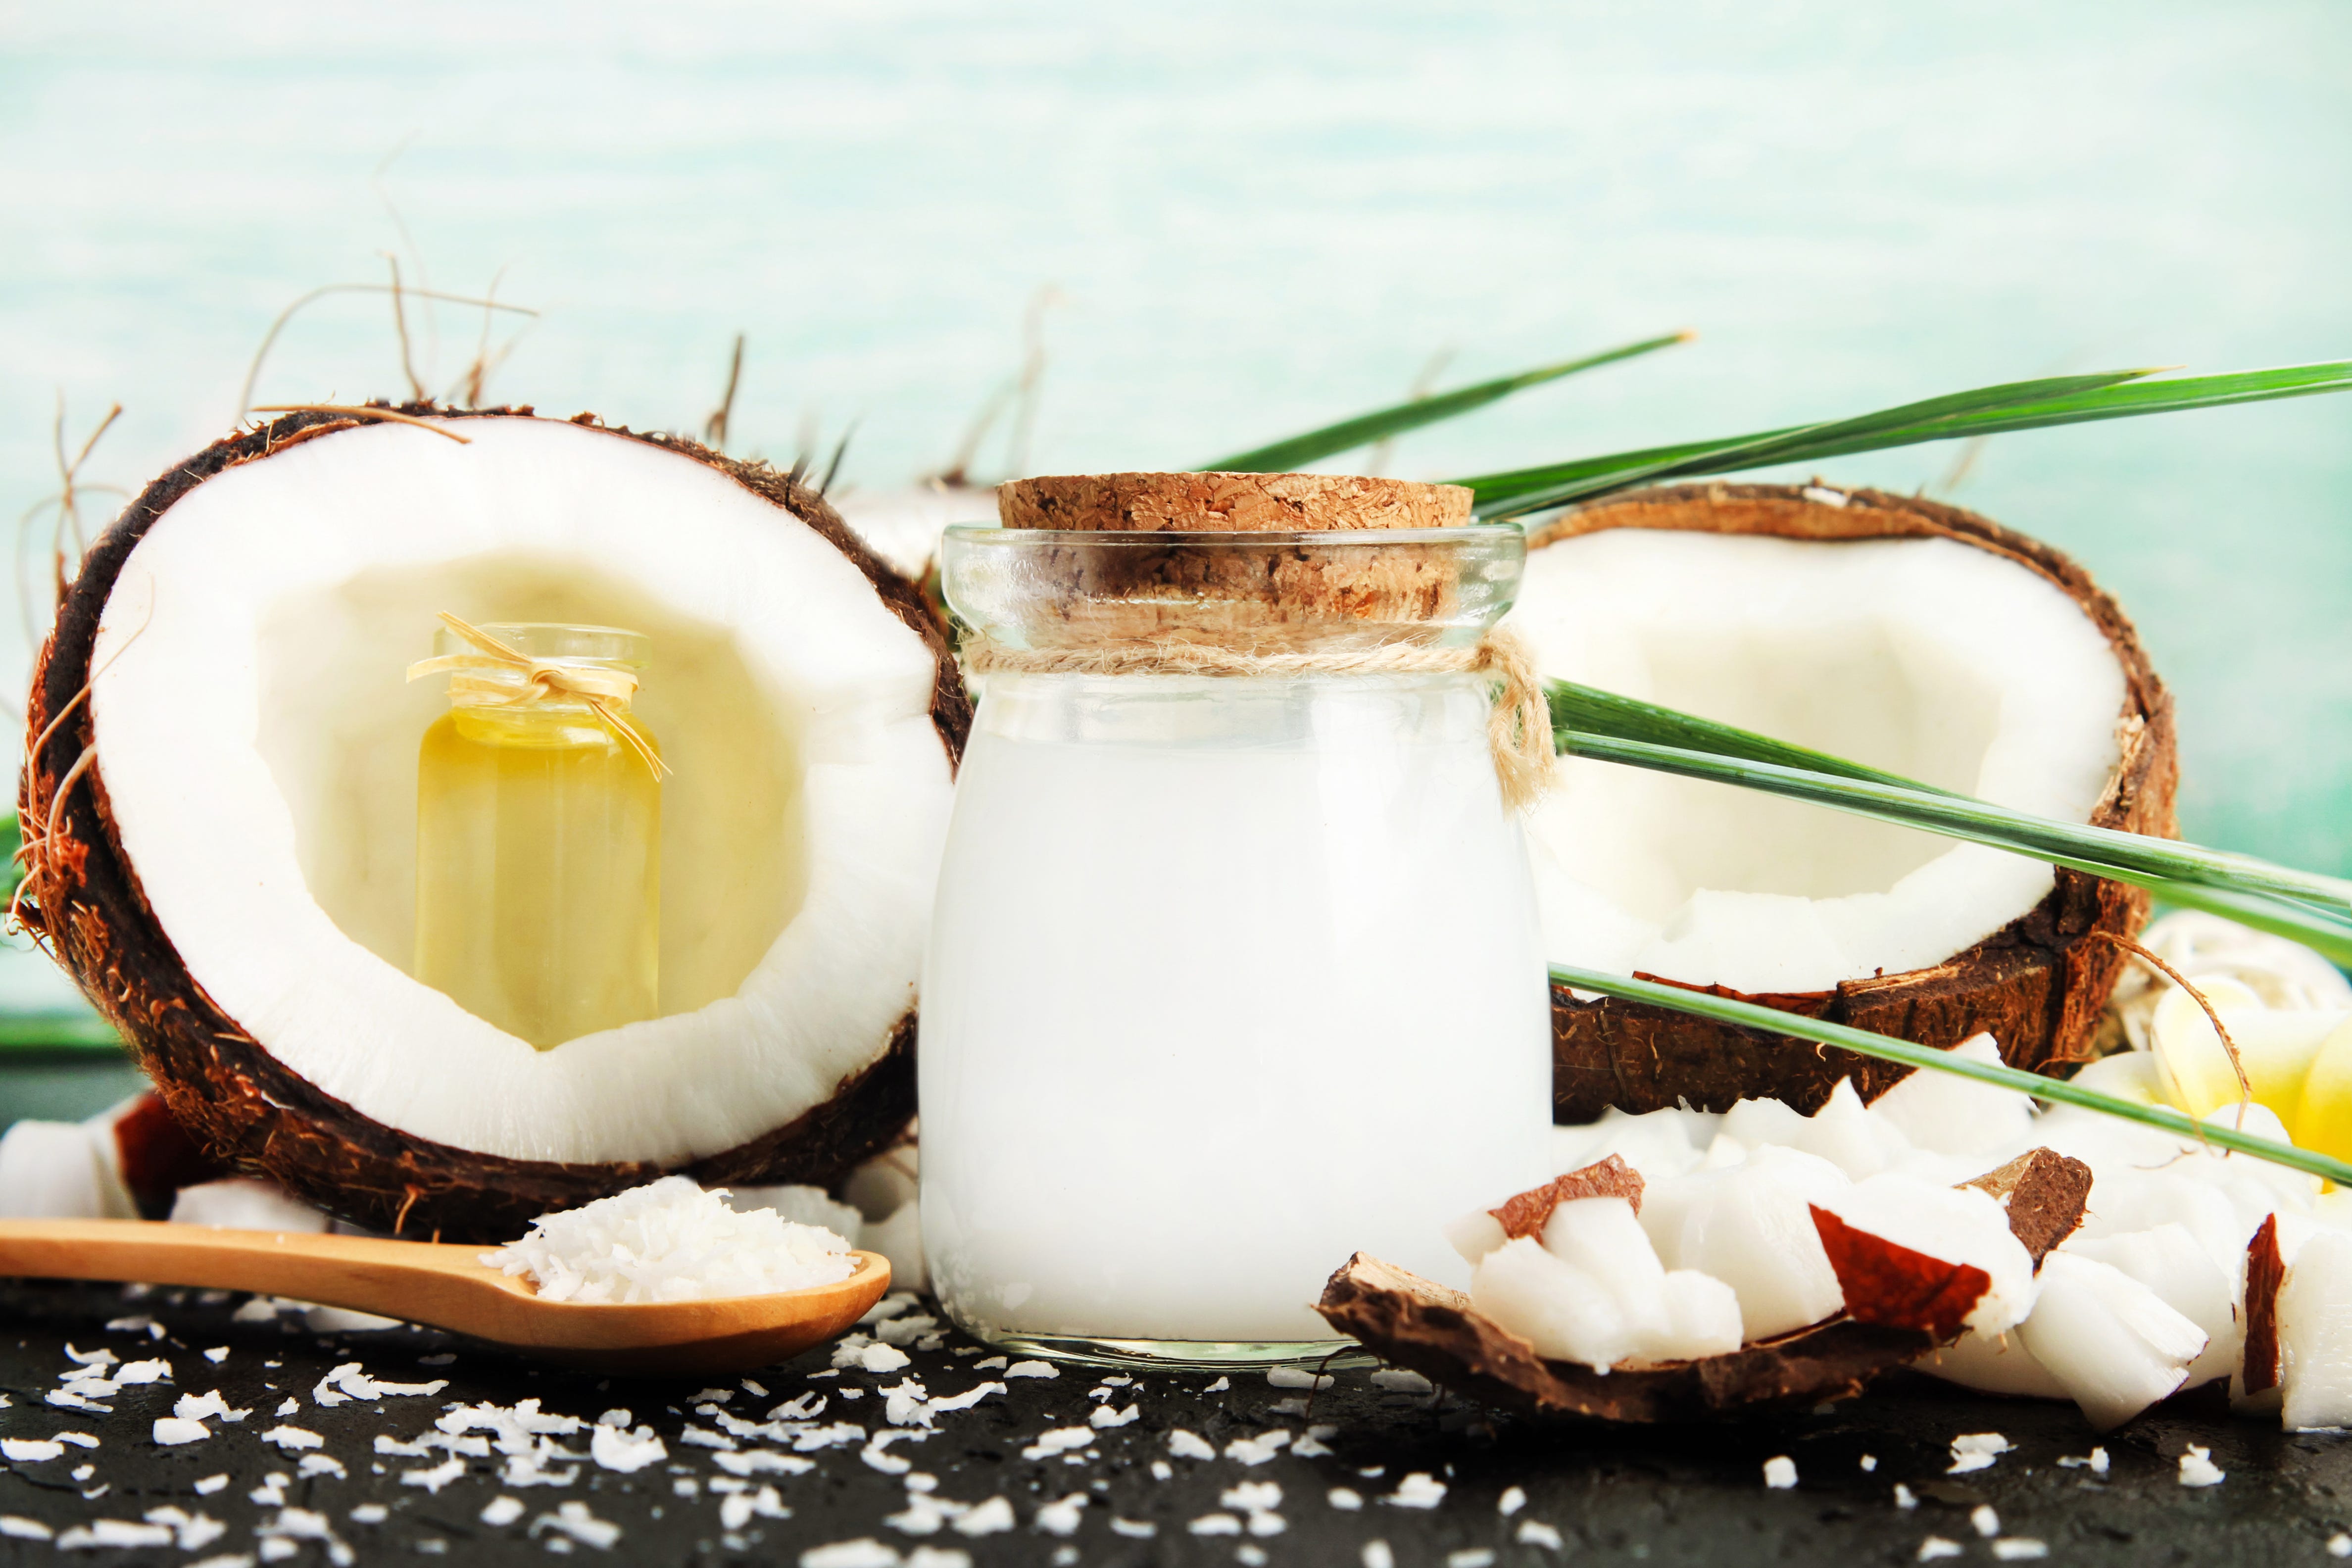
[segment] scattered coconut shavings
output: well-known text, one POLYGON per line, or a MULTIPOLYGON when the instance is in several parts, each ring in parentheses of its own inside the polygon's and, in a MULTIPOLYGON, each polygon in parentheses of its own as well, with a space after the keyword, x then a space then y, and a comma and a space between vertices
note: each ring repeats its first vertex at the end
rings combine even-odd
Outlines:
POLYGON ((2326 1542, 2325 1549, 2331 1557, 2341 1558, 2352 1557, 2352 1533, 2339 1531, 2326 1542))
POLYGON ((123 1363, 111 1374, 112 1380, 118 1386, 148 1384, 160 1381, 171 1381, 172 1373, 168 1362, 160 1358, 123 1363))
MULTIPOLYGON (((650 1426, 639 1426, 633 1431, 624 1431, 620 1426, 599 1424, 591 1432, 590 1457, 599 1468, 622 1473, 631 1473, 667 1458, 667 1447, 650 1426)), ((619 1412, 625 1423, 628 1412, 619 1412)))
POLYGON ((1798 1483, 1797 1468, 1792 1458, 1786 1456, 1776 1456, 1765 1461, 1763 1467, 1764 1482, 1768 1489, 1793 1489, 1798 1483))
POLYGON ((88 1449, 94 1449, 100 1447, 100 1440, 95 1436, 86 1433, 68 1430, 53 1433, 51 1440, 88 1449))
POLYGON ((1433 1391, 1433 1384, 1421 1373, 1407 1369, 1385 1368, 1372 1373, 1370 1378, 1374 1386, 1384 1391, 1414 1394, 1428 1394, 1433 1391))
POLYGON ((284 1489, 292 1479, 289 1474, 283 1472, 270 1472, 266 1476, 263 1485, 248 1491, 248 1500, 259 1506, 278 1507, 284 1504, 284 1489))
MULTIPOLYGON (((1007 1378, 1033 1378, 1057 1379, 1060 1374, 1059 1370, 1048 1363, 1041 1360, 1029 1360, 1013 1363, 1004 1369, 1003 1376, 1007 1378)), ((980 1366, 984 1367, 989 1363, 982 1363, 980 1366)))
POLYGON ((2049 1553, 2047 1544, 2039 1539, 2021 1537, 2006 1537, 1993 1541, 1990 1548, 1994 1560, 2001 1562, 2029 1561, 2045 1559, 2049 1553))
POLYGON ((1001 1496, 995 1496, 971 1507, 952 1523, 951 1528, 960 1534, 974 1537, 1011 1531, 1015 1528, 1017 1521, 1011 1501, 1001 1496))
POLYGON ((322 1446, 324 1440, 320 1435, 306 1429, 282 1425, 262 1434, 261 1440, 290 1452, 315 1448, 322 1446))
POLYGON ((1327 1503, 1333 1509, 1347 1511, 1357 1511, 1361 1510, 1364 1500, 1360 1493, 1349 1488, 1331 1488, 1327 1494, 1327 1503))
POLYGON ((57 1458, 63 1454, 64 1445, 52 1440, 13 1438, 0 1438, 0 1456, 13 1463, 34 1463, 57 1458))
POLYGON ((1877 1460, 1874 1455, 1864 1454, 1860 1457, 1858 1461, 1859 1468, 1865 1473, 1874 1472, 1877 1466, 1877 1460))
POLYGON ((1923 1563, 1961 1556, 1965 1549, 1958 1542, 1939 1536, 1930 1535, 1924 1540, 1917 1551, 1916 1561, 1923 1563))
POLYGON ((309 1479, 322 1475, 331 1475, 338 1479, 348 1479, 348 1470, 340 1459, 323 1453, 303 1454, 298 1464, 298 1478, 309 1479))
POLYGON ((225 1472, 201 1479, 193 1484, 193 1490, 201 1496, 211 1495, 226 1489, 229 1483, 229 1478, 225 1472))
POLYGON ((1156 1536, 1158 1527, 1152 1521, 1133 1521, 1114 1515, 1109 1522, 1109 1528, 1115 1535, 1129 1539, 1150 1539, 1156 1536))
POLYGON ((1538 1546, 1556 1552, 1561 1550, 1564 1544, 1563 1537, 1556 1528, 1542 1522, 1531 1520, 1520 1522, 1513 1539, 1519 1543, 1538 1546))
POLYGON ((1894 1503, 1896 1508, 1906 1512, 1916 1509, 1917 1498, 1907 1486, 1902 1483, 1896 1483, 1894 1489, 1894 1503))
POLYGON ((152 1429, 152 1440, 158 1446, 179 1446, 208 1439, 213 1434, 201 1421, 174 1416, 154 1418, 152 1429))
POLYGON ((2003 1435, 1996 1432, 1957 1436, 1948 1446, 1953 1459, 1946 1474, 1964 1474, 1990 1468, 2000 1454, 2011 1451, 2013 1447, 2003 1435))
POLYGON ((101 1519, 69 1527, 56 1538, 57 1548, 62 1551, 94 1549, 127 1549, 173 1545, 175 1533, 167 1526, 139 1521, 101 1519))
POLYGON ((2179 1485, 2189 1488, 2201 1488, 2221 1484, 2225 1479, 2225 1473, 2211 1463, 2210 1447, 2190 1444, 2179 1460, 2179 1485))
POLYGON ((486 1266, 530 1279, 541 1297, 562 1302, 656 1302, 770 1293, 831 1284, 848 1278, 856 1267, 846 1241, 834 1232, 784 1221, 772 1209, 734 1210, 726 1204, 724 1189, 705 1190, 688 1177, 672 1175, 578 1208, 540 1217, 524 1237, 481 1258, 486 1266))
POLYGON ((1121 1411, 1115 1411, 1107 1404, 1094 1410, 1089 1415, 1088 1424, 1097 1429, 1108 1429, 1124 1426, 1139 1419, 1140 1413, 1139 1405, 1130 1405, 1121 1411))
POLYGON ((1329 1375, 1318 1375, 1304 1368, 1289 1366, 1276 1366, 1267 1370, 1266 1380, 1274 1387, 1288 1389, 1302 1389, 1318 1391, 1333 1386, 1337 1379, 1329 1375))
POLYGON ((544 1531, 551 1531, 597 1550, 608 1550, 620 1539, 622 1532, 618 1525, 593 1517, 585 1502, 567 1500, 551 1513, 541 1513, 534 1519, 529 1530, 530 1536, 536 1539, 544 1531))
POLYGON ((336 1535, 323 1513, 299 1508, 284 1508, 276 1518, 256 1526, 256 1534, 262 1539, 262 1555, 266 1561, 290 1555, 288 1552, 271 1552, 272 1540, 291 1543, 310 1541, 320 1542, 334 1568, 349 1568, 357 1560, 354 1552, 336 1535))
POLYGON ((313 1402, 324 1408, 352 1401, 373 1401, 385 1397, 432 1395, 447 1387, 446 1379, 407 1384, 377 1381, 363 1373, 360 1362, 337 1365, 313 1389, 313 1402))
POLYGON ((1434 1509, 1442 1502, 1448 1489, 1445 1484, 1437 1480, 1427 1472, 1412 1472, 1402 1478, 1394 1493, 1381 1499, 1382 1502, 1394 1506, 1425 1510, 1434 1509))
POLYGON ((1068 1452, 1092 1444, 1095 1440, 1095 1433, 1083 1426, 1049 1430, 1041 1434, 1034 1443, 1022 1449, 1023 1458, 1034 1459, 1068 1452))
POLYGON ((1394 1568, 1394 1555, 1383 1539, 1366 1542, 1360 1551, 1360 1559, 1364 1568, 1394 1568))
POLYGON ((484 1507, 478 1516, 483 1524, 495 1528, 502 1528, 518 1521, 527 1510, 527 1507, 520 1499, 501 1494, 484 1507))
POLYGON ((1998 1514, 1990 1504, 1980 1504, 1972 1510, 1969 1518, 1970 1523, 1980 1538, 1990 1539, 2000 1535, 2001 1529, 1998 1514))
POLYGON ((816 1468, 814 1461, 770 1449, 755 1449, 747 1451, 717 1453, 712 1456, 714 1465, 731 1475, 745 1478, 761 1474, 799 1475, 808 1473, 816 1468))
POLYGON ((1077 1531, 1083 1511, 1090 1500, 1084 1492, 1073 1492, 1058 1500, 1040 1505, 1034 1517, 1036 1528, 1056 1537, 1066 1537, 1077 1531))
POLYGON ((2068 1468, 2087 1468, 2095 1474, 2104 1476, 2109 1472, 2110 1463, 2106 1450, 2102 1447, 2095 1447, 2087 1457, 2062 1457, 2055 1461, 2060 1467, 2068 1468))
POLYGON ((164 1525, 173 1531, 176 1547, 183 1552, 201 1551, 226 1534, 228 1527, 225 1522, 203 1513, 192 1514, 175 1506, 164 1506, 148 1510, 142 1517, 149 1523, 164 1525))
POLYGON ((1243 1533, 1244 1524, 1241 1519, 1230 1513, 1215 1512, 1189 1521, 1187 1531, 1195 1536, 1237 1536, 1243 1533))
POLYGON ((453 1454, 438 1466, 402 1472, 399 1478, 401 1485, 420 1487, 435 1496, 444 1487, 457 1479, 466 1473, 467 1466, 465 1457, 453 1454))
POLYGON ((1626 1199, 1638 1215, 1644 1186, 1642 1176, 1614 1152, 1597 1163, 1557 1177, 1549 1184, 1515 1195, 1489 1213, 1502 1226, 1507 1239, 1540 1235, 1553 1210, 1561 1203, 1591 1197, 1618 1197, 1626 1199))
POLYGON ((289 1396, 281 1402, 273 1413, 276 1416, 282 1417, 298 1413, 300 1407, 299 1399, 289 1396))
POLYGON ((1285 1430, 1274 1429, 1260 1434, 1255 1437, 1238 1438, 1227 1444, 1223 1457, 1249 1468, 1269 1462, 1276 1458, 1279 1450, 1291 1443, 1293 1435, 1285 1430))
POLYGON ((251 1409, 231 1409, 219 1391, 215 1390, 202 1394, 181 1394, 175 1402, 172 1415, 184 1420, 199 1421, 209 1418, 218 1418, 230 1423, 240 1423, 252 1414, 251 1409))
POLYGON ((868 1537, 829 1543, 804 1551, 798 1557, 799 1568, 897 1568, 902 1560, 896 1550, 872 1538, 868 1537))
POLYGON ((230 1347, 221 1346, 205 1350, 203 1353, 206 1361, 216 1365, 224 1363, 231 1352, 230 1347))

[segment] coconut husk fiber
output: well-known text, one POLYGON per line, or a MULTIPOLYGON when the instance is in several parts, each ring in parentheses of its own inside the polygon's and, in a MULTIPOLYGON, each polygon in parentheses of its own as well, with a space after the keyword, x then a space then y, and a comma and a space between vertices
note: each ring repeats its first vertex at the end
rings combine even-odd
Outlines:
MULTIPOLYGON (((1968 949, 1931 967, 1843 983, 1829 991, 1751 995, 1721 987, 1687 987, 1948 1049, 1980 1032, 1990 1032, 2011 1066, 2063 1075, 2092 1054, 2102 1011, 2126 960, 2122 950, 2095 933, 2133 936, 2147 921, 2151 900, 2141 889, 2059 868, 2052 891, 2035 907, 1968 949)), ((1912 497, 1861 489, 1835 506, 1790 486, 1714 484, 1641 490, 1576 509, 1530 531, 1529 551, 1608 529, 1636 528, 1830 541, 1938 537, 2001 556, 2063 590, 2105 635, 2126 677, 2126 702, 2116 720, 2121 758, 2089 820, 2094 826, 2176 837, 2177 744, 2173 704, 2122 607, 2063 552, 1971 512, 1912 497)), ((1774 1096, 1809 1113, 1823 1104, 1840 1079, 1851 1077, 1866 1101, 1908 1075, 1909 1068, 1613 997, 1585 1000, 1553 987, 1554 1121, 1563 1124, 1589 1122, 1612 1107, 1635 1113, 1678 1106, 1720 1112, 1744 1098, 1774 1096)))

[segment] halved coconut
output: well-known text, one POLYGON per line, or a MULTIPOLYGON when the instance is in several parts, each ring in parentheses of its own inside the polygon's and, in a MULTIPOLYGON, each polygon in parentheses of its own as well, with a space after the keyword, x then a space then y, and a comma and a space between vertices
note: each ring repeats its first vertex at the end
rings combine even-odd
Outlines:
POLYGON ((436 428, 325 413, 299 414, 211 447, 151 486, 89 553, 36 669, 22 799, 29 858, 25 918, 127 1037, 174 1115, 217 1153, 344 1217, 387 1229, 486 1237, 673 1169, 705 1182, 829 1183, 898 1135, 912 1111, 915 979, 969 704, 941 637, 917 591, 876 558, 811 489, 687 442, 505 409, 476 416, 412 405, 436 428), (443 609, 478 620, 559 620, 625 625, 650 635, 654 659, 636 705, 677 771, 663 786, 660 1016, 538 1051, 412 977, 417 741, 446 700, 435 682, 405 683, 443 609))
MULTIPOLYGON (((1883 492, 1717 485, 1637 492, 1572 511, 1531 533, 1528 572, 1511 622, 1533 645, 1543 673, 1696 713, 2023 810, 2108 827, 2171 835, 2177 767, 2171 701, 2119 607, 2060 552, 1969 512, 1883 492)), ((2093 932, 2132 933, 2147 916, 2146 893, 1999 851, 1737 788, 1572 758, 1528 825, 1549 953, 1563 963, 1654 977, 1946 1047, 1987 1030, 2011 1064, 2036 1068, 2084 1055, 2123 956, 2093 932)), ((1768 1093, 1811 1110, 1848 1075, 1872 1098, 1906 1070, 1615 999, 1585 1000, 1555 989, 1556 1119, 1587 1121, 1612 1105, 1637 1112, 1680 1104, 1712 1110, 1768 1093)))

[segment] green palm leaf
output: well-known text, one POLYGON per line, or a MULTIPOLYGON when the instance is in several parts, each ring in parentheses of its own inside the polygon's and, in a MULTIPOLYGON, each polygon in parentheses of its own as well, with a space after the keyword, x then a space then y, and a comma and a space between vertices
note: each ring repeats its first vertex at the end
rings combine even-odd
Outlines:
POLYGON ((1552 509, 1653 480, 1729 472, 1928 442, 2061 425, 2327 394, 2352 389, 2352 362, 2331 363, 2147 382, 2154 371, 2137 370, 2007 384, 1918 402, 1853 418, 1789 427, 1747 436, 1649 448, 1458 479, 1475 492, 1475 512, 1484 521, 1496 521, 1552 509))
POLYGON ((1336 454, 1372 444, 1402 432, 1464 415, 1528 388, 1589 369, 1636 357, 1690 340, 1695 334, 1687 331, 1649 339, 1435 395, 1415 399, 1200 465, 1202 472, 1289 472, 1336 454))
POLYGON ((1936 1070, 2027 1094, 2046 1101, 2074 1105, 2341 1183, 2352 1182, 2352 1165, 2330 1156, 2243 1132, 2225 1123, 2199 1122, 2176 1110, 2138 1104, 2062 1080, 1960 1058, 1940 1049, 1769 1007, 1659 983, 1553 963, 1549 971, 1553 983, 1577 990, 1636 1001, 1739 1026, 1784 1036, 1917 1068, 1936 1070))

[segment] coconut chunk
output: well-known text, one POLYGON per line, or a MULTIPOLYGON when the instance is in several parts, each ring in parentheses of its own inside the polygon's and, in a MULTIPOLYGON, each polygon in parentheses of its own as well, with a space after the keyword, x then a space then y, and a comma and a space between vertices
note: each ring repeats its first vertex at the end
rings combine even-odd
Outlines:
MULTIPOLYGON (((1869 1109, 1892 1124, 1916 1148, 1949 1155, 1966 1155, 2014 1144, 2033 1133, 2033 1102, 2026 1094, 1937 1071, 1916 1070, 1871 1103, 1869 1109)), ((1990 1034, 1978 1034, 1951 1049, 1951 1056, 1990 1066, 2003 1066, 1998 1045, 1990 1034)))
MULTIPOLYGON (((1891 1173, 1873 1177, 1830 1194, 1814 1205, 1846 1228, 1948 1268, 1980 1271, 1983 1279, 1956 1322, 1985 1334, 1999 1334, 2021 1321, 2032 1306, 2034 1272, 2032 1258, 2010 1228, 2007 1215, 1997 1200, 1979 1189, 1948 1187, 1906 1174, 1891 1173)), ((1937 1331, 1947 1302, 1958 1304, 1958 1282, 1934 1294, 1935 1306, 1920 1306, 1929 1316, 1912 1321, 1907 1307, 1892 1317, 1874 1311, 1883 1305, 1873 1292, 1859 1291, 1842 1266, 1841 1279, 1849 1310, 1865 1321, 1896 1321, 1937 1331)), ((1840 1261, 1837 1247, 1828 1249, 1833 1263, 1840 1261)))
POLYGON ((2352 1427, 2352 1235, 2328 1229, 2311 1236, 2294 1255, 2278 1294, 2277 1316, 2283 1396, 2282 1425, 2289 1430, 2352 1427))
POLYGON ((1627 1198, 1588 1196, 1557 1204, 1543 1226, 1540 1249, 1561 1267, 1549 1269, 1524 1253, 1531 1238, 1516 1237, 1480 1260, 1470 1295, 1480 1312, 1533 1343, 1540 1354, 1604 1371, 1612 1366, 1684 1361, 1736 1351, 1743 1342, 1738 1299, 1728 1284, 1694 1270, 1665 1270, 1627 1198))
POLYGON ((1631 1352, 1634 1339, 1612 1290, 1586 1271, 1560 1258, 1531 1237, 1511 1240, 1486 1255, 1474 1272, 1470 1297, 1483 1315, 1529 1342, 1544 1358, 1579 1363, 1599 1371, 1611 1367, 1631 1352))
POLYGON ((2118 1426, 2184 1386, 2191 1365, 2207 1350, 2208 1334, 2144 1284, 2106 1263, 2062 1249, 2044 1260, 2038 1298, 2018 1332, 2025 1347, 2074 1400, 2095 1427, 2104 1432, 2118 1426))
POLYGON ((1982 1335, 1970 1331, 1948 1346, 1938 1348, 1913 1363, 1915 1369, 1941 1380, 1979 1392, 2016 1396, 2063 1399, 2071 1397, 2064 1386, 2036 1360, 2015 1331, 1994 1336, 1982 1335))
POLYGON ((1826 1200, 1849 1186, 1846 1176, 1828 1161, 1790 1149, 1769 1145, 1757 1148, 1742 1163, 1657 1183, 1646 1189, 1641 1221, 1666 1268, 1700 1271, 1726 1283, 1734 1291, 1747 1337, 1766 1339, 1822 1321, 1838 1310, 1844 1296, 1810 1215, 1810 1205, 1826 1200))
POLYGON ((2245 1326, 2237 1310, 2232 1282, 2185 1226, 2169 1222, 2147 1230, 2067 1241, 2063 1252, 2108 1265, 2142 1284, 2208 1337, 2206 1347, 2188 1368, 2183 1386, 2194 1386, 2237 1371, 2245 1345, 2245 1326))
POLYGON ((184 1188, 176 1196, 170 1215, 172 1222, 214 1227, 296 1233, 320 1233, 330 1228, 329 1217, 301 1203, 274 1183, 246 1178, 230 1178, 184 1188))

